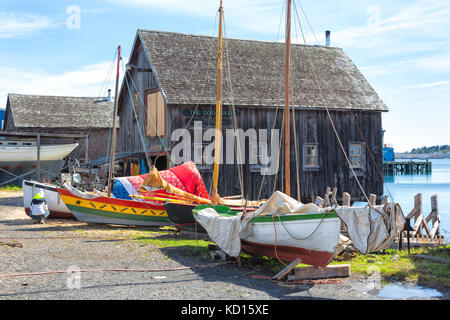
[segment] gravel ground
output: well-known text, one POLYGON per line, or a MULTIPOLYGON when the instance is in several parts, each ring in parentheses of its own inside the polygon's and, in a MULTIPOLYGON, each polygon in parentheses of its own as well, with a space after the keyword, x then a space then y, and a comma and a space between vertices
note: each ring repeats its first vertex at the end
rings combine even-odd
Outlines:
POLYGON ((129 230, 156 230, 154 229, 138 229, 116 226, 91 225, 69 220, 47 220, 47 224, 34 225, 24 212, 21 192, 0 191, 0 296, 0 300, 39 300, 43 299, 56 300, 126 299, 167 300, 220 300, 224 299, 239 300, 344 299, 352 300, 381 299, 369 291, 372 283, 367 277, 356 275, 341 280, 336 284, 327 284, 301 285, 272 282, 266 279, 254 279, 254 275, 272 276, 271 270, 257 270, 244 264, 240 267, 233 263, 211 267, 185 270, 150 272, 109 272, 81 273, 79 279, 75 274, 68 273, 18 277, 1 277, 5 274, 67 270, 74 267, 81 269, 109 269, 113 268, 150 269, 175 268, 213 263, 212 258, 181 247, 158 248, 154 245, 137 241, 116 239, 129 230), (22 247, 3 244, 19 243, 22 247), (68 240, 61 237, 73 237, 68 240))

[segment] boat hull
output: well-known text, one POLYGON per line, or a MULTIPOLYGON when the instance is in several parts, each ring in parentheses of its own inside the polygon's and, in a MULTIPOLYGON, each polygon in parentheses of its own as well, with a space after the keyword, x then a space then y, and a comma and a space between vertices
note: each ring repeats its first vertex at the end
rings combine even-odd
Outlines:
POLYGON ((193 232, 207 233, 207 231, 195 220, 193 216, 192 211, 198 204, 182 204, 172 203, 168 202, 164 206, 167 212, 168 218, 173 224, 177 229, 182 230, 193 232))
POLYGON ((93 199, 86 199, 73 195, 70 191, 57 188, 61 194, 61 198, 78 221, 90 223, 109 224, 141 226, 167 226, 171 224, 167 218, 167 212, 162 204, 119 199, 101 196, 93 199))
POLYGON ((44 193, 44 197, 46 200, 50 214, 48 217, 50 219, 76 219, 71 212, 64 203, 59 196, 57 189, 57 187, 49 184, 41 183, 33 181, 24 180, 22 184, 23 190, 23 194, 24 208, 26 213, 29 214, 31 202, 35 194, 37 189, 42 189, 44 193))
MULTIPOLYGON (((2 146, 0 149, 0 163, 4 164, 8 163, 25 162, 37 162, 37 146, 2 146)), ((73 144, 51 145, 47 145, 41 146, 40 151, 40 161, 50 161, 59 160, 63 158, 72 152, 78 145, 78 142, 73 144)))
POLYGON ((254 218, 250 223, 253 231, 251 235, 241 240, 241 246, 243 251, 255 255, 259 255, 282 259, 290 261, 300 258, 303 263, 315 266, 326 266, 331 260, 339 239, 341 222, 335 213, 320 214, 280 215, 281 223, 276 215, 272 221, 272 216, 262 216, 254 218))

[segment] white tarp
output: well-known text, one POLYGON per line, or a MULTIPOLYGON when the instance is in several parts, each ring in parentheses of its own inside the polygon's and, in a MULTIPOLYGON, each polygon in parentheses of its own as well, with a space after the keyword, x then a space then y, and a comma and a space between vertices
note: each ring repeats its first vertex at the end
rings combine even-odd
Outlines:
POLYGON ((235 216, 225 216, 221 215, 213 208, 205 208, 193 215, 197 222, 199 222, 207 231, 210 238, 225 252, 230 256, 235 257, 239 256, 241 249, 239 232, 242 213, 235 216))
POLYGON ((343 222, 347 225, 348 233, 353 244, 362 254, 366 254, 382 250, 387 249, 394 239, 394 238, 403 228, 406 221, 400 206, 396 203, 376 206, 372 208, 368 206, 364 207, 338 207, 335 209, 337 214, 343 222))
POLYGON ((234 216, 224 216, 219 214, 212 208, 206 208, 197 212, 194 217, 207 231, 210 238, 224 251, 229 255, 233 257, 239 256, 241 248, 240 238, 245 238, 251 235, 253 231, 249 222, 255 217, 260 215, 285 214, 318 213, 322 212, 320 208, 312 203, 308 204, 303 204, 281 192, 277 191, 257 210, 244 216, 241 214, 234 216))

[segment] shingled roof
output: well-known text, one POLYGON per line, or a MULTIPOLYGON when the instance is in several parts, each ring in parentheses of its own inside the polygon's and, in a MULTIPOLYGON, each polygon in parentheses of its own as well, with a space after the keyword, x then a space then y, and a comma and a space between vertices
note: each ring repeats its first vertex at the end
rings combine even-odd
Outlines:
POLYGON ((8 99, 15 127, 20 128, 26 127, 57 128, 108 128, 112 127, 112 120, 114 103, 101 98, 83 97, 52 96, 8 94, 8 99), (102 101, 98 103, 93 103, 96 101, 102 101))
MULTIPOLYGON (((212 37, 138 29, 138 35, 144 46, 156 77, 168 104, 214 104, 216 100, 216 72, 217 38, 212 37)), ((345 109, 383 111, 388 111, 387 107, 348 56, 339 48, 320 46, 293 45, 291 70, 292 86, 292 105, 305 108, 324 108, 322 96, 314 78, 313 70, 308 56, 310 56, 326 99, 326 106, 331 109, 345 109)), ((231 104, 231 91, 227 78, 230 73, 232 91, 235 105, 242 106, 282 106, 284 102, 284 63, 285 47, 284 43, 233 39, 224 39, 224 66, 223 99, 224 104, 231 104)))

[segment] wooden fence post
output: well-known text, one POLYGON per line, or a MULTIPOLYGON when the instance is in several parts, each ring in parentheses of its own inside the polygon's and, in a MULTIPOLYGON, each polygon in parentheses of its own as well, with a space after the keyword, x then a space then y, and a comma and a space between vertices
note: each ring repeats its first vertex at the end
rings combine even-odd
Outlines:
POLYGON ((377 196, 375 194, 370 194, 369 197, 369 204, 373 206, 377 205, 376 204, 376 202, 377 196))
POLYGON ((342 198, 342 206, 350 206, 351 198, 350 194, 346 192, 344 192, 342 198))

